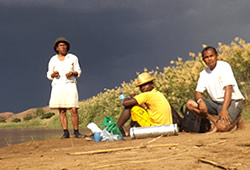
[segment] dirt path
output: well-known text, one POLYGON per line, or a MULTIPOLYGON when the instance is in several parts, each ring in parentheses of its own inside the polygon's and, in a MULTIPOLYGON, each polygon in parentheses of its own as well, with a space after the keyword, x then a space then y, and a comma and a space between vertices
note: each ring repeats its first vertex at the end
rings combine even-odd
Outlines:
POLYGON ((142 148, 106 153, 83 155, 73 156, 75 155, 69 155, 69 153, 81 152, 104 149, 135 147, 153 140, 153 138, 141 139, 134 140, 128 139, 124 141, 104 142, 100 142, 88 141, 84 139, 78 139, 72 138, 63 140, 55 139, 45 141, 31 142, 0 148, 0 168, 5 170, 12 169, 24 170, 35 169, 54 169, 68 170, 75 169, 161 169, 221 169, 225 168, 232 169, 249 169, 250 165, 250 122, 248 122, 244 130, 225 133, 203 134, 197 134, 181 133, 177 136, 162 137, 149 144, 155 146, 163 144, 174 144, 175 146, 168 147, 164 146, 151 148, 142 148))

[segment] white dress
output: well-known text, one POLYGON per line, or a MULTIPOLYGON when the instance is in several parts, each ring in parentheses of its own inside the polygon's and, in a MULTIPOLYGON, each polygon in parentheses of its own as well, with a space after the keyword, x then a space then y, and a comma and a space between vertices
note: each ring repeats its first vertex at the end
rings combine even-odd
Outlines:
POLYGON ((78 94, 76 77, 72 76, 68 79, 67 80, 66 74, 69 72, 78 72, 78 78, 81 74, 81 69, 79 64, 78 59, 75 55, 71 54, 67 54, 65 57, 64 61, 60 61, 56 54, 50 60, 48 66, 47 78, 51 80, 52 80, 51 86, 52 85, 51 95, 49 103, 49 107, 52 108, 70 108, 74 107, 79 108, 79 99, 78 94), (54 71, 58 71, 60 76, 58 77, 60 78, 52 78, 51 75, 54 71))

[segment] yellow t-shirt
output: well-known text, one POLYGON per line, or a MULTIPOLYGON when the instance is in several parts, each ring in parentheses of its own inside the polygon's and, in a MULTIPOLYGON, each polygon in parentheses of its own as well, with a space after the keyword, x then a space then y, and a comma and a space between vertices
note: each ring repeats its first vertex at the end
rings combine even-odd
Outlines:
POLYGON ((171 108, 169 103, 163 94, 155 89, 154 89, 151 91, 142 93, 134 97, 138 103, 139 105, 143 103, 145 103, 148 107, 149 111, 148 112, 153 122, 159 125, 166 125, 171 124, 173 123, 172 119, 171 108))

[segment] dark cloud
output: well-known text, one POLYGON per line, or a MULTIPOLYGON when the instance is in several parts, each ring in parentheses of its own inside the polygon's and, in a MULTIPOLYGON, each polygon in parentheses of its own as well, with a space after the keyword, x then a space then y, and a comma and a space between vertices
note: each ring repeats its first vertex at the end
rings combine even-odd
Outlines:
POLYGON ((179 0, 174 1, 156 0, 126 0, 122 1, 112 0, 77 0, 73 1, 67 0, 45 0, 37 2, 30 0, 5 0, 0 0, 0 15, 1 25, 0 30, 1 38, 0 43, 1 51, 0 74, 2 79, 0 91, 1 97, 0 112, 8 111, 19 112, 34 107, 40 107, 48 105, 50 90, 50 82, 46 77, 47 65, 50 58, 54 53, 52 47, 55 39, 60 36, 66 37, 71 43, 71 52, 77 55, 83 70, 83 74, 78 81, 80 100, 85 99, 97 94, 105 88, 113 88, 120 85, 124 81, 128 82, 136 77, 136 72, 142 72, 144 68, 153 69, 157 66, 161 68, 169 65, 170 60, 176 60, 178 56, 188 59, 188 53, 201 51, 202 44, 207 44, 217 46, 217 42, 230 43, 234 37, 238 36, 248 41, 250 37, 248 33, 250 25, 248 18, 250 14, 248 9, 249 1, 245 0, 219 0, 202 1, 194 0, 189 1, 179 0))

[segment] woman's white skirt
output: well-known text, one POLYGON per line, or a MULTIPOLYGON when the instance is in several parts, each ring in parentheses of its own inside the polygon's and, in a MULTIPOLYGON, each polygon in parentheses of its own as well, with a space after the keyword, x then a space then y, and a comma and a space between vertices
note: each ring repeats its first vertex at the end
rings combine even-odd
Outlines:
POLYGON ((78 96, 78 92, 77 88, 76 83, 68 83, 66 84, 60 84, 54 85, 52 86, 51 95, 49 103, 49 107, 52 108, 72 108, 74 107, 79 108, 78 96))

